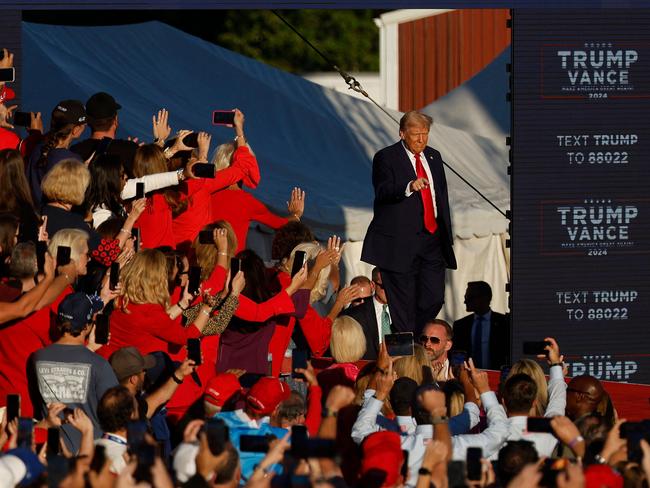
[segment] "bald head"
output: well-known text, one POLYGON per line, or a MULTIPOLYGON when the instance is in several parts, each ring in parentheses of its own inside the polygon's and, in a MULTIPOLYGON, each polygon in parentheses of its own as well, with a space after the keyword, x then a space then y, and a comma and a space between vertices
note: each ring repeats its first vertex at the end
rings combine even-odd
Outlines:
POLYGON ((604 390, 602 385, 599 380, 589 375, 581 375, 573 378, 569 384, 567 390, 567 400, 566 413, 569 418, 575 419, 587 414, 594 412, 604 396, 604 390))

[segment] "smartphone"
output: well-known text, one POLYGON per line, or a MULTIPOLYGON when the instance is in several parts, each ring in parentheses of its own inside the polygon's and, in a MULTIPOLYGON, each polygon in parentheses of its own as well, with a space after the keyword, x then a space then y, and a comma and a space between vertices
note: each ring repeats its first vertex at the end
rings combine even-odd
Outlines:
POLYGON ((198 148, 198 133, 196 132, 192 132, 184 137, 182 141, 185 146, 192 148, 198 148))
POLYGON ((197 163, 192 166, 192 172, 196 178, 215 178, 216 172, 216 166, 212 164, 206 163, 197 163))
POLYGON ((307 364, 309 351, 304 349, 292 349, 292 370, 291 377, 297 379, 305 379, 304 374, 294 372, 298 368, 303 369, 307 369, 307 364))
POLYGON ((32 113, 28 112, 16 111, 13 116, 13 122, 12 122, 14 126, 29 127, 31 124, 31 119, 32 113))
POLYGON ((226 445, 229 441, 229 428, 222 419, 216 418, 211 418, 206 421, 204 428, 207 436, 208 444, 213 455, 218 456, 225 450, 226 445))
POLYGON ((482 477, 482 467, 481 463, 482 453, 482 448, 478 447, 468 447, 466 454, 466 459, 467 479, 471 481, 480 481, 482 477))
POLYGON ((549 433, 553 434, 554 432, 551 426, 551 418, 539 417, 527 417, 527 430, 530 432, 534 432, 549 433))
POLYGON ((132 228, 131 235, 134 241, 134 250, 137 254, 140 248, 140 229, 138 228, 132 228))
MULTIPOLYGON (((14 66, 9 68, 0 68, 0 82, 14 82, 15 80, 15 70, 14 66)), ((234 116, 234 111, 233 113, 233 118, 234 116)))
POLYGON ((135 197, 136 199, 140 199, 145 197, 145 183, 143 182, 137 182, 136 185, 136 193, 135 197))
POLYGON ((191 266, 189 270, 188 280, 189 280, 188 286, 188 290, 191 294, 195 294, 199 292, 201 277, 201 266, 191 266))
POLYGON ((241 270, 241 259, 237 258, 231 258, 230 263, 231 278, 234 278, 237 273, 241 270))
POLYGON ((214 231, 212 230, 203 230, 199 232, 199 243, 202 244, 215 244, 214 237, 214 231))
POLYGON ((32 450, 33 428, 34 423, 33 419, 20 417, 18 423, 17 443, 17 447, 23 447, 32 450))
POLYGON ((36 241, 36 251, 37 267, 38 273, 44 273, 45 257, 48 250, 47 242, 43 241, 36 241))
POLYGON ((304 265, 305 261, 306 255, 305 251, 297 250, 294 254, 294 258, 291 273, 292 278, 297 274, 298 274, 304 265))
POLYGON ((196 338, 187 339, 187 358, 195 362, 196 366, 201 364, 201 352, 200 339, 196 338))
POLYGON ((146 422, 142 421, 131 421, 127 423, 127 435, 128 449, 129 453, 133 454, 137 454, 140 446, 147 444, 145 439, 145 435, 147 432, 147 426, 146 422))
POLYGON ((389 356, 412 356, 414 353, 414 336, 412 332, 406 332, 404 333, 389 334, 384 336, 384 339, 387 349, 389 356))
POLYGON ((66 265, 70 263, 71 259, 71 248, 67 246, 58 246, 57 251, 56 261, 57 267, 66 265))
POLYGON ((240 445, 240 451, 251 452, 264 453, 268 452, 270 443, 274 437, 265 435, 241 435, 239 439, 240 445))
POLYGON ((47 442, 46 459, 59 455, 60 451, 60 427, 49 427, 47 435, 47 442))
POLYGON ((136 482, 143 482, 151 484, 152 480, 151 469, 155 461, 156 453, 156 446, 144 442, 134 451, 137 458, 137 465, 133 476, 136 482))
POLYGON ((108 344, 109 340, 110 316, 102 313, 98 313, 95 318, 95 344, 108 344))
POLYGON ((523 355, 547 355, 547 351, 545 349, 546 346, 550 345, 550 342, 546 341, 526 341, 522 343, 523 349, 523 355))
POLYGON ((119 282, 120 274, 120 264, 117 262, 113 262, 110 267, 109 286, 110 290, 115 290, 119 282))
POLYGON ((234 110, 229 111, 221 110, 214 110, 212 116, 212 121, 213 125, 223 125, 231 127, 234 126, 234 122, 235 112, 234 110))
POLYGON ((465 461, 449 461, 447 467, 448 486, 451 488, 466 487, 466 465, 465 461))
POLYGON ((7 416, 7 423, 12 422, 15 418, 19 418, 21 409, 20 407, 21 403, 21 398, 19 394, 8 394, 6 398, 7 410, 6 414, 7 416))
POLYGON ((450 365, 453 366, 460 366, 462 367, 467 360, 468 355, 466 351, 460 350, 455 350, 450 353, 450 365))

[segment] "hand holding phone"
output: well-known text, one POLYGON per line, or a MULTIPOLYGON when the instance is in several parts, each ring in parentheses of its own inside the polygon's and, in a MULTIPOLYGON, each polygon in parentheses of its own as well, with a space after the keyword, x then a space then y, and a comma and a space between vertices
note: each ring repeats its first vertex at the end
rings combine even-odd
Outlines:
POLYGON ((213 455, 218 456, 224 451, 229 440, 229 428, 222 419, 216 418, 211 418, 204 424, 204 429, 206 433, 208 444, 213 455))
POLYGON ((224 110, 214 110, 212 120, 213 125, 223 125, 229 127, 233 127, 234 125, 235 111, 233 110, 228 111, 224 110))
POLYGON ((191 266, 189 270, 188 277, 188 292, 196 296, 199 292, 201 279, 201 266, 191 266))
POLYGON ((470 481, 480 481, 482 477, 482 467, 481 463, 482 453, 482 448, 478 447, 468 447, 466 455, 467 479, 470 481))
POLYGON ((187 358, 195 362, 196 367, 197 366, 202 364, 201 348, 200 343, 200 339, 196 338, 187 339, 187 358))
POLYGON ((71 248, 67 246, 57 246, 57 255, 56 257, 57 267, 64 266, 70 263, 71 259, 71 248))
POLYGON ((305 380, 304 374, 296 372, 296 369, 307 369, 308 365, 307 364, 309 351, 304 349, 292 349, 292 363, 291 374, 292 378, 305 380))
POLYGON ((216 175, 216 166, 212 164, 208 163, 195 163, 191 168, 192 173, 195 177, 200 178, 209 178, 213 179, 216 175))
POLYGON ((112 262, 110 269, 109 284, 109 288, 112 292, 116 289, 119 282, 120 268, 120 264, 117 262, 112 262))
POLYGON ((301 250, 297 250, 294 254, 294 258, 292 267, 291 272, 292 279, 301 270, 305 263, 306 256, 306 252, 301 250))
POLYGON ((136 194, 135 199, 140 199, 145 197, 145 183, 143 182, 137 182, 136 185, 136 194))
POLYGON ((523 355, 532 355, 534 356, 541 355, 547 356, 548 352, 545 348, 552 344, 548 341, 526 341, 522 343, 523 351, 523 355))
POLYGON ((386 345, 389 356, 412 356, 414 353, 414 337, 412 332, 406 332, 404 333, 388 334, 384 336, 384 341, 386 345))

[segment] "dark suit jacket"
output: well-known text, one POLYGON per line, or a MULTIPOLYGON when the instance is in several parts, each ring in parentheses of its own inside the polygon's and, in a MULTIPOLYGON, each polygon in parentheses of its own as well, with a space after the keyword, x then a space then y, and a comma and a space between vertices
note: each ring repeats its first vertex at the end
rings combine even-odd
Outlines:
MULTIPOLYGON (((391 271, 404 272, 409 270, 418 249, 416 234, 424 230, 422 198, 419 191, 407 198, 405 194, 408 183, 417 177, 403 145, 401 141, 381 150, 373 158, 373 185, 375 190, 374 209, 374 217, 369 227, 364 241, 361 260, 391 271)), ((424 151, 425 159, 431 170, 436 197, 438 231, 442 254, 448 268, 456 269, 456 261, 452 247, 453 239, 446 181, 442 160, 439 152, 427 146, 424 151)))
POLYGON ((369 296, 363 303, 353 307, 348 308, 341 313, 341 315, 346 315, 351 317, 358 321, 363 329, 366 339, 366 352, 363 358, 365 360, 376 360, 379 352, 379 343, 378 326, 373 302, 374 298, 369 296))
MULTIPOLYGON (((490 356, 489 369, 497 370, 503 365, 510 364, 510 332, 509 315, 505 315, 492 311, 491 318, 489 345, 490 356)), ((474 313, 454 322, 453 327, 453 349, 466 351, 470 356, 472 352, 472 328, 474 321, 474 313)))

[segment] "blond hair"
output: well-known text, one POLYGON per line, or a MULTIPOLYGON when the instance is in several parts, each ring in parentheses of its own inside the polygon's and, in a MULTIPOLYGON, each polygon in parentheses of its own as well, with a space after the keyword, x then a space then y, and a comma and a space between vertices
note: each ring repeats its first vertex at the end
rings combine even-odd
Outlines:
MULTIPOLYGON (((305 251, 305 262, 306 262, 309 270, 315 263, 316 258, 323 248, 318 243, 312 242, 304 242, 295 246, 285 264, 287 271, 292 269, 296 251, 305 251)), ((331 263, 321 270, 318 276, 315 284, 310 293, 310 304, 322 299, 326 295, 331 267, 331 263)))
POLYGON ((83 163, 73 159, 64 159, 55 165, 45 176, 41 184, 42 193, 50 202, 59 202, 74 205, 81 205, 84 200, 86 190, 90 182, 90 175, 89 171, 83 163))
POLYGON ((543 371, 541 367, 536 361, 529 359, 521 359, 513 364, 505 381, 514 375, 522 373, 528 375, 535 383, 537 387, 537 391, 535 407, 535 416, 544 416, 548 402, 548 391, 547 382, 543 371))
POLYGON ((84 247, 87 247, 87 243, 89 236, 88 232, 78 229, 61 229, 52 236, 48 245, 48 253, 56 260, 57 256, 58 246, 70 247, 70 258, 77 262, 84 251, 84 247))
POLYGON ((431 367, 430 362, 427 356, 425 348, 419 344, 414 344, 414 354, 411 356, 407 356, 399 358, 394 362, 394 371, 397 373, 398 377, 409 377, 419 384, 423 384, 423 366, 431 367))
MULTIPOLYGON (((225 169, 231 166, 233 161, 233 157, 236 147, 235 142, 231 141, 220 145, 214 151, 211 163, 215 165, 217 171, 225 169)), ((247 143, 244 145, 249 149, 250 153, 254 156, 254 154, 249 144, 247 143)))
POLYGON ((157 304, 167 308, 169 304, 168 275, 165 255, 160 251, 153 249, 144 249, 135 254, 132 260, 125 265, 120 275, 120 281, 122 285, 122 292, 121 307, 124 312, 128 312, 127 307, 129 303, 142 304, 157 304))
POLYGON ((332 325, 330 343, 330 351, 336 363, 353 363, 361 359, 364 355, 366 351, 366 339, 361 325, 354 319, 348 316, 343 316, 335 319, 332 325))
POLYGON ((417 111, 409 111, 404 114, 400 120, 400 131, 404 131, 408 129, 408 127, 415 126, 421 126, 426 127, 428 130, 433 123, 433 118, 428 115, 422 113, 417 111))
MULTIPOLYGON (((207 280, 213 271, 217 263, 218 257, 218 250, 214 242, 207 244, 200 243, 198 234, 192 245, 196 258, 197 263, 201 268, 201 281, 207 280)), ((228 253, 229 257, 233 257, 238 246, 237 238, 230 223, 224 220, 219 220, 204 227, 201 231, 213 231, 216 229, 226 229, 228 245, 228 253)), ((226 269, 230 269, 230 259, 226 265, 226 269)))

